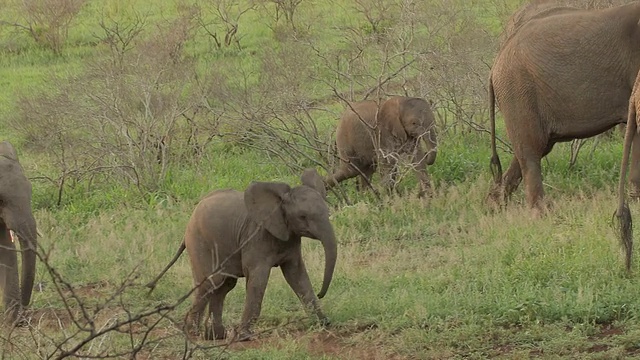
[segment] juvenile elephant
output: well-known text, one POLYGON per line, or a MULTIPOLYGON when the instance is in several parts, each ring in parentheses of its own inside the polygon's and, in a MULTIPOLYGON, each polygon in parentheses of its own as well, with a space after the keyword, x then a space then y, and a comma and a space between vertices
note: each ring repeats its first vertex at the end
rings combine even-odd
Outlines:
POLYGON ((434 163, 437 155, 437 145, 435 119, 429 103, 422 98, 395 96, 379 104, 375 101, 369 100, 351 103, 341 117, 336 132, 336 143, 340 159, 338 170, 324 179, 329 189, 342 181, 359 175, 369 182, 377 166, 381 165, 385 185, 389 186, 394 181, 393 177, 399 154, 413 154, 414 158, 413 162, 420 182, 421 194, 430 189, 430 181, 425 167, 434 163), (427 149, 426 154, 420 145, 422 139, 427 149), (378 165, 378 157, 383 160, 378 165))
MULTIPOLYGON (((555 143, 594 136, 626 121, 628 102, 640 63, 640 2, 636 1, 630 4, 606 9, 585 10, 559 6, 554 9, 552 2, 542 2, 538 5, 528 5, 517 13, 506 39, 494 62, 489 79, 489 98, 492 140, 492 155, 491 166, 494 176, 494 184, 489 196, 491 200, 501 203, 506 201, 524 178, 527 203, 535 209, 542 210, 543 190, 541 168, 541 159, 551 151, 555 143), (503 114, 507 132, 515 154, 504 177, 496 150, 495 129, 495 106, 496 102, 503 114)), ((632 153, 631 185, 636 195, 640 189, 640 142, 636 141, 632 153)))
POLYGON ((2 141, 0 145, 0 289, 3 293, 4 311, 8 322, 14 324, 21 309, 29 305, 32 293, 35 278, 37 233, 36 222, 32 212, 31 203, 32 188, 30 182, 24 174, 14 147, 8 141, 2 141), (17 255, 18 251, 14 242, 16 236, 19 241, 22 264, 22 275, 21 284, 19 281, 17 255))
POLYGON ((152 290, 157 281, 177 259, 186 247, 190 259, 194 282, 197 289, 194 293, 193 304, 187 316, 186 329, 188 333, 197 333, 207 304, 211 323, 207 320, 204 335, 207 340, 225 338, 225 328, 222 323, 223 302, 228 292, 234 288, 239 277, 246 277, 247 290, 244 311, 237 333, 240 340, 248 340, 251 336, 251 326, 259 316, 263 298, 271 268, 279 266, 287 282, 308 310, 312 309, 324 326, 330 323, 319 307, 318 300, 326 294, 333 274, 337 256, 337 244, 325 199, 325 190, 321 178, 314 169, 304 171, 301 186, 291 187, 285 183, 273 182, 252 182, 244 192, 232 190, 218 190, 207 195, 196 207, 187 226, 184 241, 176 255, 159 276, 148 285, 152 290), (325 255, 325 267, 322 288, 316 298, 301 255, 301 240, 302 236, 320 240, 323 244, 325 255))

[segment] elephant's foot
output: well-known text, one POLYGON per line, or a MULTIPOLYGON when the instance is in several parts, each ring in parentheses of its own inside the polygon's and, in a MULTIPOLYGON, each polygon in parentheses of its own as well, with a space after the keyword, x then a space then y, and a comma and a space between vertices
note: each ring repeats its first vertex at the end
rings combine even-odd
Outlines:
POLYGON ((640 201, 640 186, 632 183, 630 185, 629 192, 629 196, 632 201, 640 201))
POLYGON ((418 194, 418 198, 425 198, 432 197, 434 192, 432 187, 430 183, 423 183, 419 188, 418 194))
POLYGON ((490 210, 494 212, 497 212, 502 210, 506 207, 507 201, 505 194, 505 190, 502 186, 493 184, 486 198, 486 203, 490 210))
POLYGON ((23 327, 28 324, 28 320, 25 316, 24 312, 19 303, 16 302, 9 305, 5 304, 6 309, 2 317, 5 324, 12 327, 23 327))
POLYGON ((205 332, 204 336, 206 340, 210 341, 211 340, 222 340, 226 338, 226 330, 224 326, 220 325, 215 325, 211 326, 206 326, 205 332))
POLYGON ((326 316, 322 315, 320 316, 319 317, 319 321, 320 325, 324 328, 327 328, 331 326, 331 322, 330 321, 326 316))
POLYGON ((200 332, 199 327, 196 320, 192 319, 193 318, 188 317, 183 325, 183 330, 188 337, 191 338, 196 339, 200 336, 200 332))

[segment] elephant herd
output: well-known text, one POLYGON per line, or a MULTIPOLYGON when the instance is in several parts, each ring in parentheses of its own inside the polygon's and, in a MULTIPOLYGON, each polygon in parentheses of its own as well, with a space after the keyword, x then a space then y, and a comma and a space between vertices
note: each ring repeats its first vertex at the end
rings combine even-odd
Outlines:
MULTIPOLYGON (((412 156, 422 195, 431 193, 431 186, 425 166, 435 162, 437 146, 435 120, 428 101, 420 98, 395 96, 379 101, 369 100, 349 103, 337 125, 336 141, 340 162, 336 171, 323 178, 313 169, 305 170, 297 187, 278 182, 252 182, 245 191, 216 190, 201 199, 188 222, 183 241, 174 258, 148 286, 153 289, 156 283, 186 249, 189 256, 196 291, 184 325, 188 333, 197 334, 206 308, 208 313, 204 334, 205 339, 223 339, 228 335, 221 321, 225 295, 236 286, 238 277, 246 277, 247 294, 241 322, 234 335, 241 340, 251 339, 251 325, 258 318, 271 267, 280 267, 287 282, 307 309, 313 311, 323 325, 330 324, 317 303, 329 289, 337 258, 337 242, 326 202, 326 190, 344 180, 358 176, 362 187, 370 184, 375 169, 380 168, 383 186, 390 188, 395 181, 399 155, 412 156), (325 254, 324 279, 319 295, 314 293, 301 254, 301 237, 316 239, 322 243, 325 254)), ((513 14, 507 25, 489 77, 489 93, 493 183, 488 199, 504 205, 523 179, 527 204, 536 211, 544 211, 541 160, 559 142, 594 136, 620 124, 627 124, 620 177, 617 215, 628 271, 631 266, 632 242, 631 215, 625 199, 625 178, 631 156, 630 183, 632 197, 640 196, 640 145, 638 128, 640 97, 640 1, 600 10, 588 10, 561 6, 550 0, 533 0, 513 14), (502 111, 508 137, 513 145, 514 156, 504 175, 496 149, 495 105, 502 111)), ((36 224, 31 209, 31 186, 20 165, 15 149, 6 141, 0 144, 0 280, 6 317, 15 324, 21 309, 29 305, 34 281, 37 240, 36 224), (18 275, 16 237, 21 244, 22 268, 21 284, 18 275)))

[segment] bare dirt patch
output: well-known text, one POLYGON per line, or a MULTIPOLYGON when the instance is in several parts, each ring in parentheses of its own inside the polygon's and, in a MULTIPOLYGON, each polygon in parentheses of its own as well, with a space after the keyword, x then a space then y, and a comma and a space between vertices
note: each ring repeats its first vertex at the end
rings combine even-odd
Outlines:
POLYGON ((374 343, 369 344, 358 341, 352 341, 354 337, 372 329, 370 326, 364 327, 360 326, 352 329, 343 329, 336 332, 328 331, 307 332, 303 331, 281 332, 276 335, 262 334, 254 340, 243 342, 236 342, 229 345, 229 350, 238 351, 268 347, 279 349, 293 342, 301 347, 306 348, 309 354, 319 356, 329 356, 337 359, 370 360, 398 360, 411 359, 410 357, 404 356, 398 354, 390 353, 390 349, 381 346, 374 343))

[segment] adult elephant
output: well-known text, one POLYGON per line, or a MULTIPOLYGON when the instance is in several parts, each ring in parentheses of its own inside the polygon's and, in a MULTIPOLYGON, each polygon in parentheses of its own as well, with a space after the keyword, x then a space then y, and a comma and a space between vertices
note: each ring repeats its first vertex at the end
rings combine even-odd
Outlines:
POLYGON ((0 288, 3 292, 4 312, 8 321, 14 324, 21 309, 29 305, 35 278, 37 234, 36 222, 32 212, 31 203, 32 190, 30 182, 24 174, 14 147, 8 141, 2 141, 0 145, 0 288), (22 260, 22 278, 20 284, 19 279, 16 245, 14 241, 16 236, 19 241, 22 260))
POLYGON ((301 176, 302 185, 294 187, 278 182, 254 182, 243 192, 232 190, 218 190, 207 195, 196 207, 187 226, 184 241, 175 256, 160 274, 146 286, 153 289, 159 278, 173 265, 186 247, 189 255, 196 291, 187 318, 186 329, 188 333, 197 333, 206 307, 212 324, 207 321, 205 328, 205 339, 224 339, 226 334, 222 321, 223 302, 228 292, 234 288, 239 277, 247 277, 245 306, 240 326, 237 333, 240 340, 250 340, 252 325, 258 317, 271 268, 279 266, 288 284, 307 308, 313 310, 323 325, 328 325, 329 321, 319 307, 318 299, 325 295, 332 279, 337 257, 337 244, 325 199, 326 192, 321 178, 314 169, 308 169, 301 176), (301 255, 301 240, 302 236, 320 240, 325 250, 325 266, 323 284, 316 298, 301 255))
POLYGON ((382 159, 383 174, 386 185, 390 186, 396 181, 393 177, 399 154, 413 154, 413 164, 420 182, 420 195, 431 188, 426 166, 434 163, 437 155, 437 141, 434 115, 428 102, 421 98, 413 97, 393 96, 379 105, 376 101, 370 100, 351 103, 342 115, 336 131, 336 144, 340 158, 340 164, 336 172, 324 178, 328 189, 342 181, 360 175, 364 182, 369 182, 378 164, 378 159, 382 159), (426 153, 420 145, 422 141, 426 146, 426 153))
MULTIPOLYGON (((544 11, 535 7, 525 8, 525 15, 505 41, 494 62, 489 79, 489 92, 492 147, 491 165, 494 176, 494 184, 489 198, 504 203, 524 178, 527 203, 535 209, 542 210, 543 190, 541 168, 541 159, 551 151, 555 143, 594 136, 626 121, 628 102, 640 64, 640 1, 630 4, 606 9, 589 10, 561 7, 554 8, 543 2, 544 11), (504 176, 496 150, 495 129, 495 107, 496 101, 503 114, 507 132, 515 154, 504 176)), ((630 180, 633 192, 640 195, 640 146, 634 145, 630 180)))

